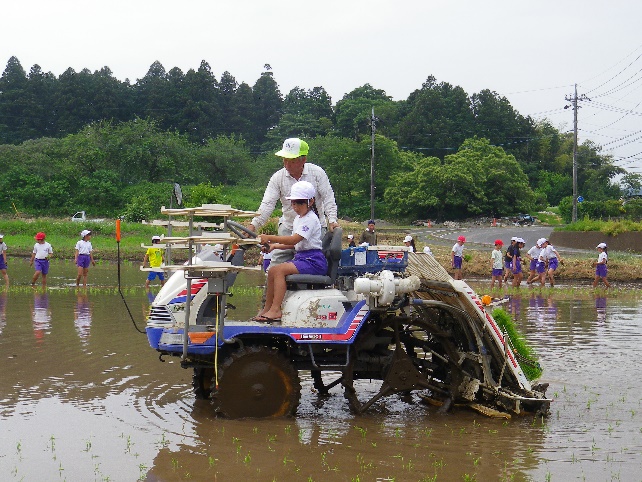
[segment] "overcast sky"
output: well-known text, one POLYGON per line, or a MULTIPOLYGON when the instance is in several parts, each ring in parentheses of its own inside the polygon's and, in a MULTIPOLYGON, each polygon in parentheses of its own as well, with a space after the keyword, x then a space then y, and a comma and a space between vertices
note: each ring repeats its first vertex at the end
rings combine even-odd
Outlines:
POLYGON ((486 88, 505 96, 520 113, 537 119, 548 117, 556 127, 572 131, 573 111, 564 109, 574 84, 592 100, 579 103, 579 140, 591 139, 604 146, 603 152, 613 154, 617 164, 642 174, 642 37, 640 25, 642 4, 634 1, 561 0, 551 1, 408 0, 238 1, 195 0, 112 0, 100 3, 74 0, 23 0, 4 3, 0 15, 0 69, 15 55, 27 72, 34 63, 58 76, 70 66, 77 71, 87 68, 93 71, 108 65, 117 79, 135 81, 145 75, 152 62, 159 60, 167 71, 176 66, 185 72, 207 60, 218 80, 225 70, 251 86, 269 63, 283 95, 296 86, 307 89, 322 85, 336 102, 346 93, 368 82, 397 100, 403 100, 430 76, 463 87, 469 95, 486 88))

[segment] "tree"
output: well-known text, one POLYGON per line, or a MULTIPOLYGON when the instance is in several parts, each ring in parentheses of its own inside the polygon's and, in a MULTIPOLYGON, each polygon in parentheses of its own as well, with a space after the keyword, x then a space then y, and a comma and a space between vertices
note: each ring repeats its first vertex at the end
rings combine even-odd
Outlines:
POLYGON ((437 83, 433 76, 429 76, 421 89, 410 94, 405 107, 408 112, 399 123, 399 143, 403 146, 423 150, 441 157, 456 149, 465 139, 474 133, 474 118, 468 96, 461 87, 454 87, 448 83, 437 83))
POLYGON ((351 138, 358 141, 363 135, 370 135, 372 111, 374 107, 377 120, 377 129, 381 135, 386 135, 393 131, 398 119, 398 113, 397 104, 383 90, 374 88, 369 84, 365 84, 345 95, 337 104, 335 109, 336 115, 336 126, 337 134, 343 137, 351 138))
POLYGON ((215 184, 232 185, 237 184, 247 176, 252 159, 248 148, 243 140, 233 137, 219 136, 214 139, 208 139, 206 145, 196 151, 195 155, 196 159, 196 164, 200 167, 199 171, 209 180, 215 184))
POLYGON ((628 197, 635 196, 642 196, 642 175, 636 173, 628 172, 622 176, 620 182, 622 187, 622 191, 623 195, 628 197))
POLYGON ((278 85, 273 77, 273 73, 269 70, 262 73, 252 89, 253 97, 253 139, 259 143, 263 142, 268 131, 277 125, 281 115, 281 109, 283 100, 278 85))
POLYGON ((182 121, 178 125, 179 130, 187 135, 191 141, 203 144, 210 138, 223 132, 223 121, 218 100, 218 84, 207 62, 202 61, 198 71, 189 70, 184 79, 184 88, 182 94, 185 99, 185 106, 181 109, 179 117, 182 121))
POLYGON ((19 61, 16 57, 12 56, 9 60, 5 69, 0 79, 0 143, 18 143, 29 138, 32 134, 29 123, 31 99, 27 94, 28 80, 26 74, 19 61))
POLYGON ((146 75, 135 84, 135 99, 137 108, 136 114, 143 118, 147 118, 155 120, 161 128, 166 129, 173 127, 172 113, 176 110, 176 101, 180 102, 180 89, 183 79, 183 75, 180 69, 172 69, 170 77, 160 62, 155 61, 150 67, 146 75))
POLYGON ((394 175, 385 193, 385 199, 392 213, 405 218, 412 217, 445 219, 459 219, 472 215, 484 214, 498 216, 528 210, 536 198, 528 183, 528 179, 513 156, 505 153, 501 148, 490 145, 488 139, 467 139, 455 154, 446 156, 442 163, 436 158, 415 157, 414 163, 406 163, 407 172, 399 172, 394 175))

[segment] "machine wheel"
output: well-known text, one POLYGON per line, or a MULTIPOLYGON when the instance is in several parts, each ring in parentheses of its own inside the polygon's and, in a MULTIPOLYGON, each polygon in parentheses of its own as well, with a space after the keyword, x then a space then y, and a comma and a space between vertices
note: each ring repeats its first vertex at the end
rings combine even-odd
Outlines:
POLYGON ((193 371, 192 383, 194 396, 198 399, 209 399, 211 393, 212 381, 214 374, 214 369, 209 367, 205 368, 201 367, 195 367, 193 371))
POLYGON ((350 363, 344 370, 343 384, 345 389, 344 395, 355 412, 362 413, 380 398, 397 393, 407 395, 414 391, 429 390, 434 397, 441 399, 457 399, 457 389, 461 376, 460 371, 454 361, 458 359, 458 352, 456 347, 439 327, 422 320, 397 320, 390 321, 384 329, 392 332, 390 336, 391 342, 389 349, 393 355, 389 364, 383 370, 380 391, 364 403, 359 400, 353 383, 355 379, 361 378, 354 368, 357 355, 353 356, 350 363))
POLYGON ((228 357, 219 371, 218 377, 219 383, 218 389, 213 389, 211 397, 216 412, 229 418, 268 418, 292 415, 296 412, 299 402, 301 388, 298 373, 287 358, 269 347, 250 346, 239 350, 228 357))

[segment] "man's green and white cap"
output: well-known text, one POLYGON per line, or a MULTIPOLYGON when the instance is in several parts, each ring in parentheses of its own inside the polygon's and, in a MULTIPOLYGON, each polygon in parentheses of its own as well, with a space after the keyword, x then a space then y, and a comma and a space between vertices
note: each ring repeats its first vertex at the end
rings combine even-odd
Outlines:
POLYGON ((289 159, 294 159, 303 156, 307 156, 309 149, 309 147, 307 143, 298 138, 289 138, 284 141, 282 149, 274 154, 277 156, 289 159))

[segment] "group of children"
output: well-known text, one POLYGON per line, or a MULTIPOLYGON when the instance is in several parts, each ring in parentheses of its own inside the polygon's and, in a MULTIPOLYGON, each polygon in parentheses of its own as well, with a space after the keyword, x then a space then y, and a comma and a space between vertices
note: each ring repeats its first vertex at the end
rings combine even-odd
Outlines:
MULTIPOLYGON (((30 259, 30 266, 35 266, 35 272, 31 280, 31 285, 34 286, 40 277, 42 280, 42 286, 46 287, 49 270, 49 260, 53 253, 52 245, 46 241, 46 234, 43 232, 38 232, 34 237, 36 241, 30 259)), ((90 264, 96 265, 92 254, 91 235, 91 231, 84 229, 81 233, 81 239, 76 243, 75 250, 75 263, 78 268, 76 280, 76 286, 79 286, 81 278, 83 281, 83 287, 87 286, 88 269, 90 264)), ((0 234, 0 269, 7 285, 9 284, 9 278, 7 272, 7 258, 6 256, 7 246, 4 240, 4 235, 0 234)))
MULTIPOLYGON (((523 278, 522 261, 523 263, 522 251, 525 245, 524 239, 519 237, 512 237, 511 242, 506 251, 502 252, 504 242, 500 239, 495 240, 495 247, 491 254, 491 289, 497 281, 500 288, 512 276, 512 287, 520 286, 523 278)), ((559 264, 563 262, 558 252, 547 238, 540 238, 523 256, 529 260, 529 275, 526 282, 529 286, 538 280, 543 288, 548 277, 551 288, 555 283, 554 276, 559 264)), ((598 260, 594 265, 596 270, 593 286, 596 287, 601 279, 607 288, 611 285, 607 281, 607 247, 605 243, 601 243, 595 248, 599 251, 598 260)))

